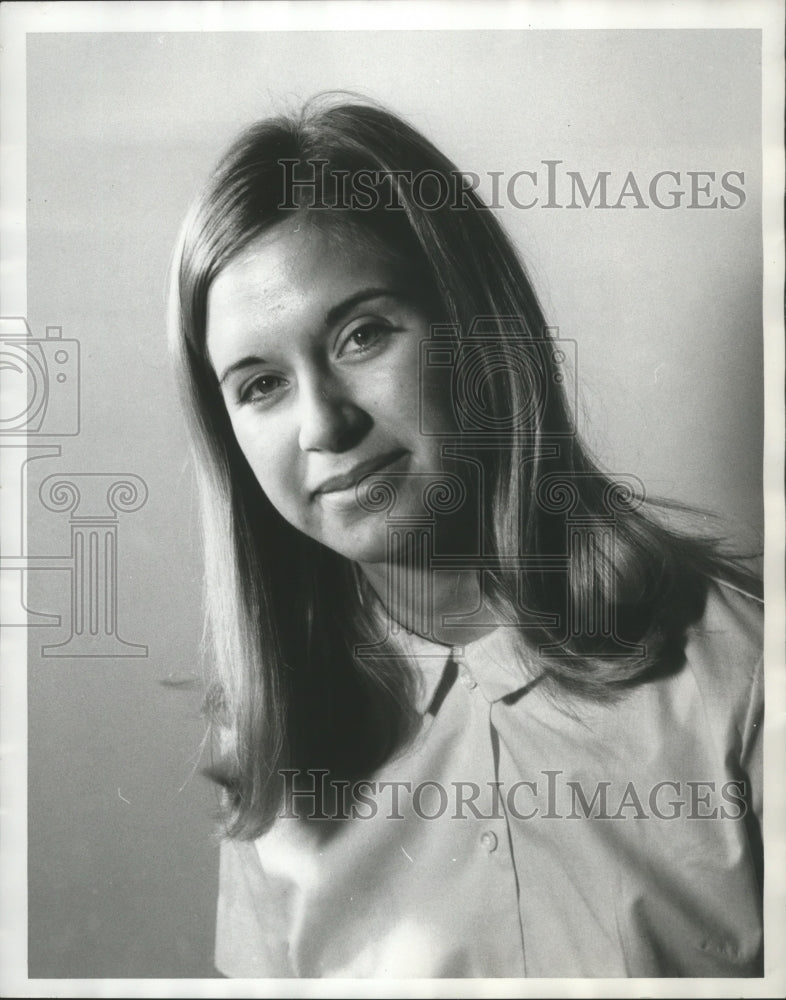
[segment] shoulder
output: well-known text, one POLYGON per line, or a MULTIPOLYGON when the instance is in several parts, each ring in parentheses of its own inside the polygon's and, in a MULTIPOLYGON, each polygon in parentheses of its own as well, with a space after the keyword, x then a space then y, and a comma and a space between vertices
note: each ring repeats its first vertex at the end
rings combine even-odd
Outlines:
POLYGON ((753 677, 762 658, 763 640, 763 603, 759 598, 725 581, 714 579, 709 581, 706 601, 702 617, 687 630, 686 658, 696 672, 707 672, 707 681, 726 685, 745 684, 753 677))
POLYGON ((695 685, 707 717, 730 738, 740 742, 743 751, 757 729, 763 708, 762 662, 763 658, 763 602, 757 597, 723 581, 712 579, 709 584, 703 616, 688 629, 685 648, 685 667, 695 685))
POLYGON ((705 616, 731 627, 747 625, 760 633, 764 606, 763 600, 754 594, 738 586, 720 578, 711 578, 708 583, 708 596, 705 611, 705 616))
POLYGON ((215 966, 223 975, 233 978, 290 977, 289 947, 285 930, 287 923, 287 900, 280 887, 266 876, 260 863, 255 842, 226 838, 221 841, 215 948, 215 966))

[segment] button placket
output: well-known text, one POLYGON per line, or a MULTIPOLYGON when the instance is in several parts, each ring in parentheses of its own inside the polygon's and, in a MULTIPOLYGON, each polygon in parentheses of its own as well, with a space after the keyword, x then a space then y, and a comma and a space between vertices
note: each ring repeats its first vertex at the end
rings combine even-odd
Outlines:
POLYGON ((466 690, 471 691, 477 689, 477 683, 462 657, 453 658, 458 670, 459 681, 466 690))
MULTIPOLYGON (((467 716, 466 738, 472 742, 466 778, 474 780, 485 793, 477 803, 481 814, 470 818, 466 828, 468 838, 466 842, 467 859, 475 868, 479 891, 481 886, 490 923, 496 928, 493 945, 518 977, 526 973, 521 932, 517 877, 508 834, 508 818, 503 804, 497 798, 499 785, 498 762, 494 746, 493 703, 487 699, 484 688, 475 679, 465 658, 460 655, 452 657, 456 667, 456 679, 468 694, 458 696, 456 703, 467 716)), ((479 670, 484 667, 481 661, 476 664, 479 670)))

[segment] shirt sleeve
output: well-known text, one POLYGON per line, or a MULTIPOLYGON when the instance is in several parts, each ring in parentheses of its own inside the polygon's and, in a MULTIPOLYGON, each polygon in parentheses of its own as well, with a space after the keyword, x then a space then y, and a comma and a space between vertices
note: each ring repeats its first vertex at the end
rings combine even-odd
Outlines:
POLYGON ((279 978, 292 976, 286 932, 285 902, 265 877, 253 842, 226 839, 221 843, 216 931, 215 966, 223 975, 234 978, 279 978))

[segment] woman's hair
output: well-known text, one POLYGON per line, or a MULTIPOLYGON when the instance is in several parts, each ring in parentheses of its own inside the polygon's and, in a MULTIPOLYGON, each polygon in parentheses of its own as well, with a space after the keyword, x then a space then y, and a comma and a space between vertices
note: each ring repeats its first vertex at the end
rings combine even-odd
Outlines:
POLYGON ((204 541, 207 631, 216 672, 207 703, 222 735, 222 779, 231 795, 230 833, 255 837, 271 823, 282 800, 281 769, 321 768, 348 777, 367 774, 405 742, 413 724, 413 678, 399 658, 355 654, 359 645, 374 647, 380 626, 353 564, 285 523, 262 492, 234 437, 206 346, 207 299, 211 281, 240 250, 266 230, 296 214, 325 231, 340 250, 359 246, 404 265, 430 319, 447 325, 447 345, 457 369, 449 383, 457 393, 456 452, 483 482, 480 504, 486 596, 503 621, 519 621, 522 651, 541 650, 539 666, 560 687, 596 699, 612 697, 643 677, 678 666, 686 628, 701 615, 709 577, 721 575, 748 586, 751 578, 717 554, 716 543, 669 530, 655 518, 632 476, 617 482, 597 468, 576 434, 563 383, 564 346, 552 337, 524 268, 500 223, 450 161, 411 126, 377 105, 322 99, 295 115, 270 118, 247 129, 222 159, 186 220, 174 263, 171 338, 184 389, 196 455, 204 541))

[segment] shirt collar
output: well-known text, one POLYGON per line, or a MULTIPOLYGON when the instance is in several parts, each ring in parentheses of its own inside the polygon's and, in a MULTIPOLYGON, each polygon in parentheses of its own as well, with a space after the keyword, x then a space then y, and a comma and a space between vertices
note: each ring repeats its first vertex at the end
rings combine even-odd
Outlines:
POLYGON ((447 646, 408 631, 401 626, 390 636, 417 668, 418 687, 415 707, 424 715, 433 705, 441 683, 452 683, 456 679, 471 691, 476 687, 487 701, 492 703, 520 692, 535 680, 542 672, 532 654, 522 653, 522 643, 517 639, 515 627, 500 626, 479 639, 463 645, 447 646), (453 678, 447 672, 450 663, 455 664, 453 678))

